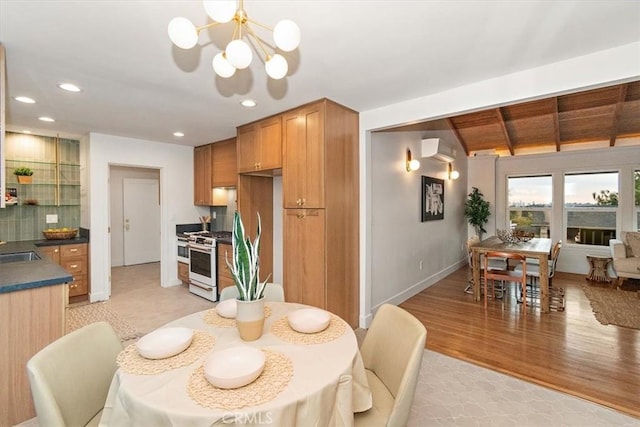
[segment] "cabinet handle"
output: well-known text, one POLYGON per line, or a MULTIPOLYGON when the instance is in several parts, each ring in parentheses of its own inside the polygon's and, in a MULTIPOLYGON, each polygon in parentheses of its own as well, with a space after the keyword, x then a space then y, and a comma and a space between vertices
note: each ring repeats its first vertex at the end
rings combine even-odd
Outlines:
POLYGON ((74 248, 70 249, 70 252, 76 252, 79 250, 77 248, 74 248))
POLYGON ((296 205, 300 206, 301 204, 301 199, 298 198, 296 201, 296 205))
POLYGON ((70 268, 76 268, 79 266, 77 264, 74 264, 70 265, 70 268))
POLYGON ((301 200, 301 205, 305 205, 306 201, 305 197, 304 199, 303 197, 301 200))
POLYGON ((300 220, 301 219, 305 217, 306 215, 303 213, 298 213, 297 216, 300 220))

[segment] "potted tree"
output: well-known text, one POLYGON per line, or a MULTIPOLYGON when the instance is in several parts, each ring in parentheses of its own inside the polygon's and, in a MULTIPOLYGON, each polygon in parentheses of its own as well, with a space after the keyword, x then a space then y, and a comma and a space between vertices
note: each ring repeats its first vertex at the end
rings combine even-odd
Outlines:
POLYGON ((14 171, 14 175, 16 175, 18 182, 22 184, 28 184, 32 182, 32 177, 33 173, 32 169, 31 169, 27 167, 17 167, 14 171))
POLYGON ((238 293, 237 302, 236 322, 241 338, 246 341, 252 341, 257 339, 262 335, 264 322, 264 292, 266 281, 260 283, 259 276, 259 260, 261 225, 260 215, 258 213, 258 225, 255 239, 253 243, 245 234, 245 230, 240 213, 236 210, 234 217, 232 240, 232 263, 226 258, 226 262, 232 274, 238 293))
POLYGON ((490 203, 483 198, 483 194, 476 187, 472 187, 472 192, 468 194, 468 197, 465 203, 464 215, 467 219, 469 224, 474 227, 474 229, 479 239, 482 240, 482 234, 486 232, 484 226, 488 221, 490 214, 490 203))

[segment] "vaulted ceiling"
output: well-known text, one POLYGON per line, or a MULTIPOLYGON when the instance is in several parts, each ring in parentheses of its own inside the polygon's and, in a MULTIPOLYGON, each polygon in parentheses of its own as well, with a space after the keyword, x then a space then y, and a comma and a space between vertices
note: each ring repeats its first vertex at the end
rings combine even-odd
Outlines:
POLYGON ((448 130, 454 133, 467 155, 483 152, 494 152, 501 155, 512 155, 536 152, 556 152, 596 145, 609 146, 623 145, 632 140, 640 140, 640 80, 618 85, 479 111, 393 129, 397 131, 408 130, 417 131, 448 130))

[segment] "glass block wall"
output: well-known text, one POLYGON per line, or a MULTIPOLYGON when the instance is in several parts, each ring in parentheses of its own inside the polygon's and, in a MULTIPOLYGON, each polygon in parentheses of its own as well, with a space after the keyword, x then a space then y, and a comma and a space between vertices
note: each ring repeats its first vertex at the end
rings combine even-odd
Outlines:
POLYGON ((59 228, 63 227, 78 228, 80 224, 80 184, 79 141, 75 140, 7 132, 5 140, 5 158, 7 191, 10 195, 7 208, 0 209, 0 241, 11 241, 39 240, 43 238, 42 231, 47 228, 59 228), (28 167, 33 170, 32 184, 20 184, 13 173, 16 167, 28 167), (46 224, 46 215, 58 214, 58 223, 46 224))

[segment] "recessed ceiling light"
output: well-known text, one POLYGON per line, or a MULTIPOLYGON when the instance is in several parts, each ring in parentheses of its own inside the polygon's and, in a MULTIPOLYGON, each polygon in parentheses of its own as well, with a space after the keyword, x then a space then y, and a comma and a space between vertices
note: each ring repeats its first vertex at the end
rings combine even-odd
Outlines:
POLYGON ((251 99, 246 99, 241 102, 241 105, 245 107, 250 108, 254 107, 257 105, 256 101, 255 101, 251 99))
POLYGON ((173 135, 177 137, 183 137, 184 135, 184 133, 182 132, 176 131, 178 132, 174 132, 173 135))
POLYGON ((41 116, 43 117, 39 117, 38 119, 45 122, 55 122, 55 120, 53 118, 49 117, 41 116))
POLYGON ((81 90, 79 87, 71 83, 61 83, 57 85, 59 86, 58 87, 66 91, 73 92, 80 92, 81 90))
POLYGON ((16 96, 14 99, 17 101, 24 103, 33 104, 37 102, 33 99, 29 97, 23 96, 16 96))

